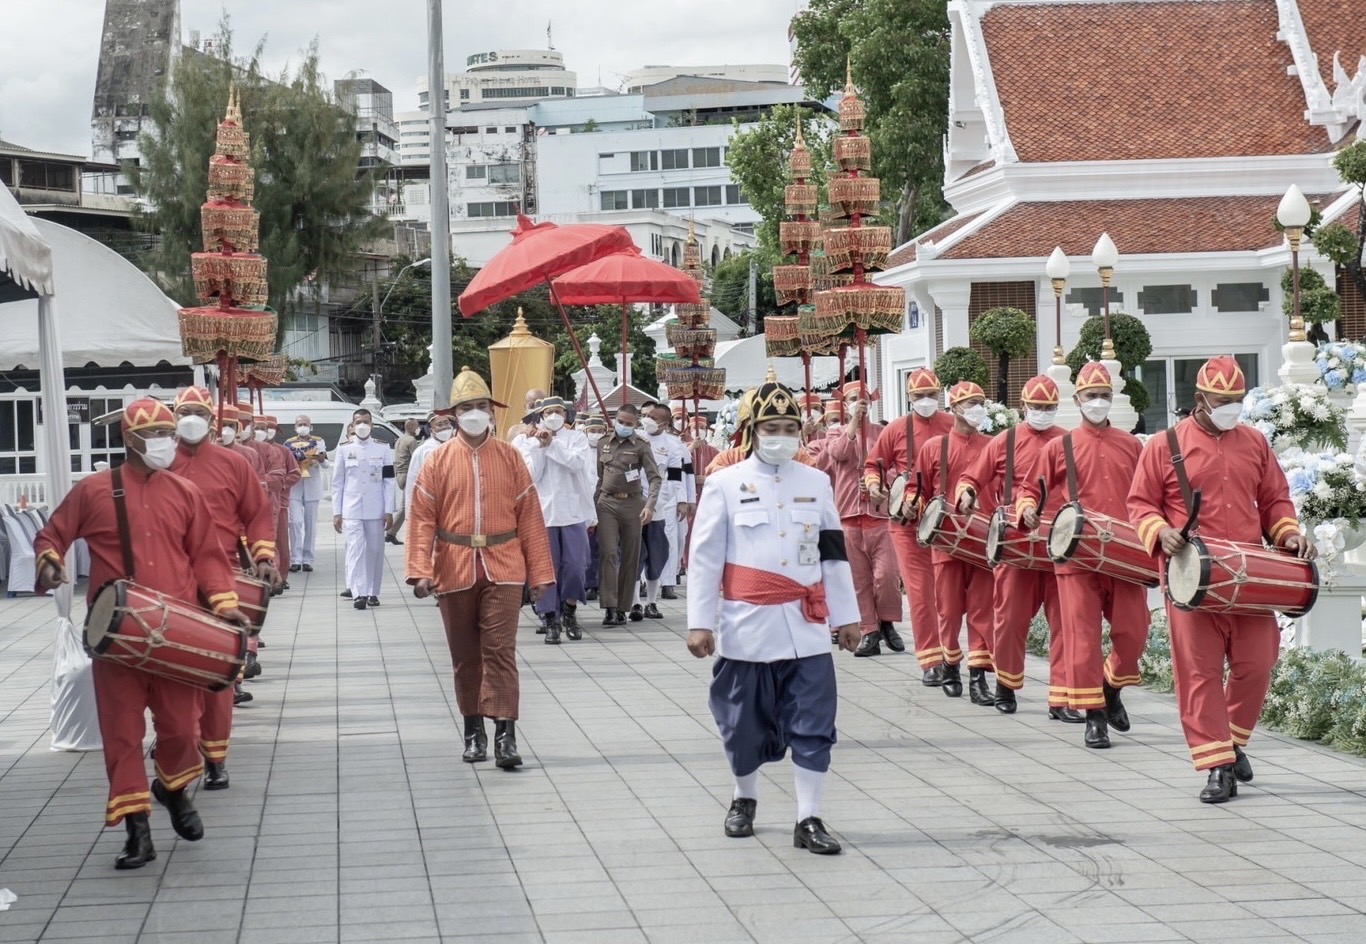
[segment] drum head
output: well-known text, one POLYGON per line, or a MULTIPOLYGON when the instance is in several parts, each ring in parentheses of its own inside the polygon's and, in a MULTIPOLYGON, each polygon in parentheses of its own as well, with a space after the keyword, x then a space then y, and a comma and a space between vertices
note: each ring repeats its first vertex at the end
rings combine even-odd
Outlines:
POLYGON ((1064 562, 1069 559, 1075 550, 1076 541, 1084 524, 1084 515, 1078 505, 1069 503, 1063 506, 1054 518, 1048 537, 1049 556, 1056 562, 1064 562))
POLYGON ((928 547, 935 533, 939 528, 946 513, 946 502, 942 496, 936 496, 928 503, 921 518, 917 533, 917 541, 922 546, 928 547))
POLYGON ((125 604, 126 596, 123 581, 115 580, 110 582, 100 589, 88 610, 85 623, 85 645, 89 652, 103 653, 112 642, 111 637, 117 634, 118 613, 125 604))
POLYGON ((1205 545, 1197 538, 1191 538, 1182 550, 1168 558, 1166 565, 1166 587, 1168 596, 1177 607, 1184 608, 1194 608, 1207 593, 1210 577, 1210 561, 1205 545))
POLYGON ((907 484, 907 478, 904 474, 898 476, 892 483, 889 491, 888 508, 889 516, 898 519, 902 518, 907 484))
POLYGON ((993 564, 1000 562, 1004 549, 1006 527, 1007 527, 1005 507, 998 507, 993 513, 989 524, 986 542, 986 553, 988 561, 993 564))

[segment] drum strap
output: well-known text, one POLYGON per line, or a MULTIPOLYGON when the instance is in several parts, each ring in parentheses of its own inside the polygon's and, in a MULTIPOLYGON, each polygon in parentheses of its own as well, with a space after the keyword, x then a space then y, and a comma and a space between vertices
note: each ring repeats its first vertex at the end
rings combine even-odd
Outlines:
POLYGON ((949 434, 945 434, 942 439, 941 450, 941 461, 940 474, 941 494, 947 502, 949 494, 949 466, 950 438, 949 434))
POLYGON ((1012 426, 1007 430, 1005 464, 1005 475, 1002 504, 1007 508, 1012 507, 1016 428, 1012 426))
POLYGON ((1077 469, 1073 447, 1071 432, 1064 435, 1062 442, 1066 468, 1068 493, 1070 502, 1075 503, 1079 502, 1077 469))
POLYGON ((914 413, 908 412, 905 417, 906 451, 907 458, 905 471, 908 476, 915 467, 916 456, 913 417, 914 413))
POLYGON ((123 479, 120 466, 111 470, 112 488, 112 496, 115 508, 125 578, 130 580, 135 578, 134 558, 131 546, 131 532, 125 499, 125 492, 123 488, 123 479))
POLYGON ((1167 428, 1166 434, 1171 454, 1171 460, 1177 476, 1178 482, 1188 514, 1193 505, 1193 490, 1184 463, 1184 457, 1181 452, 1178 438, 1174 428, 1167 428))

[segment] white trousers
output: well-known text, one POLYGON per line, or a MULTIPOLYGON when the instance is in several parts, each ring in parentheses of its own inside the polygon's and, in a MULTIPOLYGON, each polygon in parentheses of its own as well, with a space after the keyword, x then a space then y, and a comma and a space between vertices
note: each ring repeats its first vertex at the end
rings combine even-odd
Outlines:
POLYGON ((678 505, 671 505, 664 510, 665 533, 668 539, 669 553, 665 568, 661 576, 661 586, 677 587, 682 552, 686 544, 688 525, 686 519, 679 520, 677 512, 678 505))
POLYGON ((383 519, 343 519, 343 534, 346 546, 346 563, 347 585, 354 597, 369 596, 378 596, 383 577, 385 532, 383 519))
POLYGON ((319 500, 305 502, 300 492, 291 492, 289 514, 290 547, 292 563, 313 565, 314 561, 319 500))

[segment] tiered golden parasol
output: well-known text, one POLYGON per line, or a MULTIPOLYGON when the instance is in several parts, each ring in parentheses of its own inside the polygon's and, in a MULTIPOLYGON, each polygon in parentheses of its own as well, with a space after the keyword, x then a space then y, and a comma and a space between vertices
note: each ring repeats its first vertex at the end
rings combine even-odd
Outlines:
MULTIPOLYGON (((676 322, 666 328, 668 342, 675 352, 674 356, 662 355, 657 358, 657 370, 667 386, 669 398, 684 401, 684 432, 692 430, 685 403, 693 401, 695 414, 699 412, 701 399, 715 400, 724 396, 725 369, 714 367, 714 358, 718 332, 711 328, 709 299, 704 293, 700 304, 680 304, 675 307, 676 322)), ((701 285, 705 284, 705 272, 701 264, 701 252, 691 221, 685 247, 683 270, 701 285)))

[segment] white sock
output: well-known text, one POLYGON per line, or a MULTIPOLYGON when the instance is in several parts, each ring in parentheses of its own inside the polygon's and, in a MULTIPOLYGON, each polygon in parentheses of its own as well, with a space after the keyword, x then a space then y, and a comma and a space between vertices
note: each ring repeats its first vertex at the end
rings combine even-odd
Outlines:
POLYGON ((810 817, 819 816, 826 776, 826 772, 818 772, 794 765, 794 779, 797 804, 797 823, 810 817))
POLYGON ((758 788, 759 772, 756 768, 751 774, 743 776, 735 776, 735 784, 734 799, 744 798, 758 800, 758 788))
POLYGON ((651 580, 646 583, 647 589, 647 602, 650 604, 657 604, 660 587, 660 580, 651 580))

